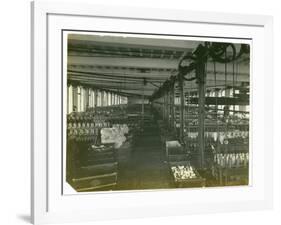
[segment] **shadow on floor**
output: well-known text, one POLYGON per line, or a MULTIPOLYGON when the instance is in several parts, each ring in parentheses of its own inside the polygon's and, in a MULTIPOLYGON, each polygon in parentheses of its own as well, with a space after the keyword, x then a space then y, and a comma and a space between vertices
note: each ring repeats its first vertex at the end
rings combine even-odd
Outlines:
POLYGON ((23 221, 30 224, 31 223, 31 219, 30 215, 26 215, 22 214, 24 215, 17 215, 17 219, 18 218, 23 221))

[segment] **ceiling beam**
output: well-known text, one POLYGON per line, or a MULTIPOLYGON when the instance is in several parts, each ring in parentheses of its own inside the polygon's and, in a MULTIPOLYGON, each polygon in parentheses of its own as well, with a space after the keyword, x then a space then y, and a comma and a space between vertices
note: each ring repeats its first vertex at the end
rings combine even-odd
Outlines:
MULTIPOLYGON (((134 73, 128 68, 142 69, 146 69, 145 72, 149 72, 149 70, 153 70, 166 71, 164 70, 172 71, 178 69, 178 60, 166 59, 144 58, 138 58, 130 57, 126 58, 106 57, 95 57, 73 56, 68 56, 68 67, 78 67, 83 68, 92 72, 97 67, 103 67, 108 68, 109 71, 119 73, 123 73, 127 70, 130 73, 134 73)), ((238 66, 239 67, 237 72, 242 75, 248 76, 249 72, 249 64, 243 64, 238 66)), ((217 63, 216 68, 217 73, 225 73, 225 64, 217 63)), ((214 69, 213 63, 207 63, 207 69, 208 73, 213 73, 214 69)), ((227 72, 231 74, 233 71, 233 66, 231 63, 227 65, 227 72)), ((170 77, 171 74, 167 74, 167 72, 163 72, 170 77)), ((161 72, 158 76, 162 76, 161 72)), ((157 73, 154 72, 156 76, 157 73)))
POLYGON ((107 74, 113 74, 118 75, 122 77, 126 76, 126 75, 138 77, 142 77, 146 75, 148 73, 150 77, 161 78, 166 79, 171 76, 172 73, 176 74, 176 70, 170 70, 172 69, 165 70, 157 68, 152 70, 147 70, 141 71, 141 69, 134 68, 114 67, 101 67, 89 65, 80 65, 70 64, 72 65, 68 65, 68 70, 76 70, 84 72, 89 72, 107 74))
MULTIPOLYGON (((171 76, 164 76, 154 77, 156 76, 151 77, 149 72, 141 74, 143 75, 141 76, 135 76, 135 74, 128 74, 124 75, 112 73, 110 74, 103 74, 86 71, 68 71, 68 75, 70 76, 74 75, 78 77, 82 77, 97 78, 111 79, 120 80, 118 81, 126 82, 126 78, 129 82, 132 81, 138 81, 144 79, 142 78, 146 78, 150 81, 156 82, 156 84, 162 83, 171 76)), ((246 74, 240 74, 242 73, 236 74, 230 73, 226 75, 225 74, 224 72, 217 72, 216 77, 217 82, 226 82, 250 82, 250 77, 246 74)), ((207 71, 207 73, 206 77, 207 81, 211 81, 215 82, 215 74, 211 71, 207 71)), ((188 76, 186 77, 191 77, 195 75, 190 75, 192 76, 188 76)))
POLYGON ((149 35, 146 35, 145 38, 135 37, 124 37, 109 35, 92 35, 68 34, 68 44, 71 46, 86 46, 88 49, 92 46, 102 46, 118 48, 124 48, 155 49, 159 50, 178 51, 191 51, 197 47, 199 43, 203 43, 199 41, 182 40, 162 38, 159 35, 159 38, 153 38, 154 36, 149 36, 152 37, 148 39, 149 35))
MULTIPOLYGON (((100 84, 85 80, 81 80, 80 83, 91 85, 92 85, 98 88, 98 87, 103 88, 119 90, 130 90, 134 91, 141 92, 143 91, 143 86, 134 86, 136 85, 129 86, 125 86, 121 87, 120 85, 108 84, 100 84)), ((155 89, 151 84, 152 88, 147 86, 145 86, 144 91, 148 91, 151 92, 155 90, 155 89)), ((77 81, 75 82, 79 81, 74 79, 71 81, 77 81)))
POLYGON ((137 68, 158 69, 174 69, 178 67, 178 60, 163 59, 147 58, 139 58, 129 57, 125 58, 109 57, 95 57, 75 56, 68 56, 68 65, 74 64, 77 65, 81 65, 102 66, 118 67, 133 68, 137 68))
POLYGON ((91 79, 83 78, 77 78, 73 77, 68 81, 74 81, 79 83, 83 82, 82 83, 88 82, 87 83, 95 85, 101 85, 109 87, 118 87, 118 89, 128 89, 133 88, 133 89, 137 88, 141 89, 142 87, 141 85, 135 84, 125 84, 113 81, 109 83, 108 81, 96 81, 91 79))

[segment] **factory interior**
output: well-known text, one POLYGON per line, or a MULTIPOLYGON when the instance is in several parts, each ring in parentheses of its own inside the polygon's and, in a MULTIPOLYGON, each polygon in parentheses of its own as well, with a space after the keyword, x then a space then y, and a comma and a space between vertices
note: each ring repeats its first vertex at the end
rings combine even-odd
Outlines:
POLYGON ((67 35, 67 91, 65 99, 67 106, 64 115, 67 121, 66 128, 63 132, 66 136, 66 182, 77 192, 118 191, 185 188, 202 188, 249 185, 249 159, 250 89, 250 45, 243 43, 212 40, 201 38, 171 36, 110 33, 106 34, 90 33, 81 34, 73 32, 67 35))

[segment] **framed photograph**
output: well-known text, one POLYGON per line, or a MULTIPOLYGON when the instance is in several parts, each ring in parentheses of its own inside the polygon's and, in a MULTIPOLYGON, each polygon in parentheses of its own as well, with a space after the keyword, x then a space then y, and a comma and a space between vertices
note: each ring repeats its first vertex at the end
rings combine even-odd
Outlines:
POLYGON ((273 190, 273 120, 272 17, 267 16, 196 12, 143 8, 112 7, 99 5, 36 1, 32 5, 32 138, 32 220, 34 224, 94 220, 181 215, 196 213, 265 209, 272 208, 273 190))

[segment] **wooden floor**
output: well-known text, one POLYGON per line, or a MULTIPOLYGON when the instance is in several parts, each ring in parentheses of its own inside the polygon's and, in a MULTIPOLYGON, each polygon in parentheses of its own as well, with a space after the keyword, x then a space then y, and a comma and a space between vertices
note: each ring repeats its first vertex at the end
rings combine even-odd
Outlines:
POLYGON ((130 158, 126 163, 120 163, 119 166, 118 183, 116 189, 119 190, 132 190, 153 189, 157 189, 170 188, 171 184, 168 166, 165 162, 164 151, 161 145, 160 139, 159 130, 155 121, 153 120, 144 122, 143 131, 138 134, 135 138, 130 158))

